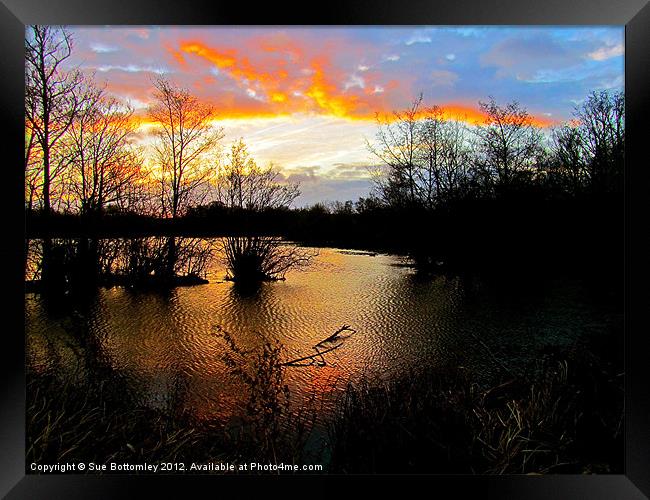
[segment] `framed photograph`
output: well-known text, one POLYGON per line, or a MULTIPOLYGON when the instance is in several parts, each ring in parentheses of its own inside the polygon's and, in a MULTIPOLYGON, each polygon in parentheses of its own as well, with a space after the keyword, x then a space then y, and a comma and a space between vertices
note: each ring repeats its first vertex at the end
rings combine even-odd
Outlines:
POLYGON ((478 1, 328 4, 319 9, 195 2, 189 5, 141 0, 127 4, 55 0, 48 2, 5 0, 2 7, 3 116, 5 123, 5 243, 2 252, 6 273, 2 478, 0 492, 8 498, 110 498, 127 494, 186 494, 188 481, 214 491, 223 480, 238 488, 280 480, 289 495, 309 491, 311 481, 336 489, 358 479, 424 481, 423 486, 455 496, 502 498, 646 498, 650 493, 650 413, 645 328, 640 327, 645 277, 636 267, 646 258, 637 226, 645 222, 631 200, 643 200, 647 174, 644 144, 649 100, 650 7, 642 1, 560 3, 504 2, 495 7, 478 1))

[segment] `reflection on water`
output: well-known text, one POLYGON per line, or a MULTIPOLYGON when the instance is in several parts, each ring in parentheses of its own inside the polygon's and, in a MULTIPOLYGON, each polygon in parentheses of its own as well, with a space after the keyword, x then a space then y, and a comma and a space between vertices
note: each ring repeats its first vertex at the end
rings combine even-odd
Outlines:
POLYGON ((87 377, 98 365, 119 375, 138 395, 141 405, 187 412, 204 419, 231 420, 241 414, 244 403, 242 381, 232 376, 224 359, 228 348, 219 334, 219 327, 231 334, 241 348, 254 350, 261 347, 264 337, 280 344, 284 361, 314 353, 313 346, 347 323, 358 332, 344 340, 342 347, 325 354, 326 366, 284 367, 285 380, 291 392, 292 404, 299 406, 315 394, 323 404, 322 416, 326 416, 346 382, 370 371, 388 377, 418 365, 452 363, 473 366, 480 374, 496 370, 495 359, 500 359, 515 367, 531 362, 542 345, 568 343, 582 336, 600 333, 621 319, 595 308, 578 283, 554 283, 524 299, 516 290, 507 300, 461 278, 440 277, 423 281, 396 256, 359 254, 323 248, 309 267, 289 272, 286 281, 264 283, 252 294, 243 295, 224 279, 226 271, 217 257, 210 260, 205 269, 209 284, 166 290, 131 290, 123 287, 101 288, 84 302, 67 309, 49 309, 39 294, 26 293, 27 362, 32 371, 60 376, 87 377))

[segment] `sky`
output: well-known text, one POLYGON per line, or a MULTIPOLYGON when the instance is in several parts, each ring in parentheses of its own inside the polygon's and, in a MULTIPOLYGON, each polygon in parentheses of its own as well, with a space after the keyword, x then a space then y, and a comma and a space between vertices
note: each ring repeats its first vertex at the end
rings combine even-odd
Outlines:
POLYGON ((501 104, 516 100, 529 111, 538 127, 550 127, 572 119, 572 110, 594 89, 624 90, 624 27, 239 27, 157 27, 71 26, 75 47, 68 66, 78 67, 105 85, 108 93, 130 102, 139 116, 146 120, 146 110, 153 98, 153 80, 162 75, 215 107, 218 125, 224 128, 223 147, 242 137, 258 164, 274 163, 288 180, 299 181, 302 194, 295 202, 296 207, 326 201, 355 199, 368 195, 371 187, 369 168, 378 163, 367 148, 366 140, 373 141, 377 131, 375 113, 386 114, 407 107, 421 92, 425 104, 445 107, 448 117, 474 124, 481 121, 478 103, 492 96, 501 104))

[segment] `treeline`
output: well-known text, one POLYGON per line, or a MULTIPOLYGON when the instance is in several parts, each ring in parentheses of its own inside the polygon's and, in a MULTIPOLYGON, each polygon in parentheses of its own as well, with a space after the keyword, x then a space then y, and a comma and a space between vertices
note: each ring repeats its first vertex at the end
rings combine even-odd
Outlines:
POLYGON ((603 277, 619 276, 622 259, 625 128, 624 123, 624 94, 606 91, 590 93, 575 110, 572 121, 547 131, 535 126, 529 113, 516 102, 500 105, 492 99, 480 103, 486 122, 475 127, 446 119, 440 107, 423 108, 421 96, 407 110, 395 113, 391 119, 379 119, 376 140, 367 147, 382 163, 375 173, 375 191, 369 198, 312 207, 301 211, 299 219, 305 221, 303 235, 297 222, 289 232, 309 240, 332 241, 356 246, 369 242, 378 247, 396 248, 410 254, 422 271, 448 267, 494 273, 547 272, 552 270, 585 272, 603 277))
POLYGON ((244 207, 254 210, 289 206, 298 194, 297 185, 288 182, 280 183, 278 170, 272 165, 260 167, 251 156, 242 140, 237 141, 225 152, 222 147, 223 129, 215 125, 216 111, 212 105, 201 101, 189 91, 162 77, 153 80, 152 101, 144 115, 138 115, 131 106, 112 97, 89 76, 76 69, 66 69, 73 50, 73 39, 66 30, 47 26, 30 26, 25 40, 26 83, 25 92, 25 205, 28 218, 35 214, 45 217, 61 214, 97 218, 113 213, 136 214, 140 216, 173 219, 185 216, 190 208, 215 200, 228 207, 244 207))
MULTIPOLYGON (((533 125, 529 114, 516 103, 502 107, 491 101, 482 105, 488 119, 484 126, 470 127, 458 122, 444 120, 440 108, 422 109, 420 100, 390 121, 380 122, 376 141, 368 146, 384 163, 375 178, 375 190, 370 197, 289 210, 289 199, 296 197, 296 187, 280 187, 270 169, 254 176, 230 173, 218 200, 188 207, 182 217, 164 219, 113 208, 106 210, 101 222, 92 218, 61 215, 49 219, 47 226, 36 216, 27 226, 34 236, 52 231, 83 234, 98 232, 105 235, 162 234, 220 236, 246 233, 276 235, 313 245, 328 245, 409 253, 423 270, 442 266, 501 270, 509 268, 581 270, 603 273, 616 268, 622 254, 622 211, 624 144, 624 96, 603 91, 591 94, 575 112, 575 120, 546 134, 533 125), (260 193, 272 193, 282 201, 274 205, 260 197, 260 193)), ((250 161, 243 143, 237 143, 230 154, 238 166, 250 161)), ((248 171, 256 172, 253 162, 248 171)))
POLYGON ((623 93, 592 92, 574 111, 574 119, 547 132, 536 127, 527 111, 515 102, 502 106, 491 100, 479 104, 486 117, 485 124, 473 127, 444 118, 444 110, 437 107, 423 108, 421 96, 408 110, 395 113, 391 120, 380 120, 376 141, 367 145, 382 165, 375 174, 375 191, 371 197, 327 206, 319 205, 302 212, 306 220, 321 221, 318 235, 355 244, 364 240, 402 249, 411 254, 422 269, 446 266, 502 272, 505 268, 515 273, 523 269, 546 272, 550 269, 577 270, 605 276, 619 272, 622 258, 625 128, 623 93))
POLYGON ((478 103, 485 117, 485 124, 471 128, 459 122, 445 119, 443 109, 438 107, 422 108, 422 96, 406 111, 395 113, 391 121, 380 121, 376 142, 368 145, 373 154, 381 160, 382 166, 376 177, 379 198, 383 203, 395 208, 411 207, 433 209, 464 199, 522 198, 531 195, 562 199, 622 192, 625 130, 624 125, 624 94, 605 91, 591 93, 574 112, 574 119, 545 133, 533 121, 526 109, 516 102, 501 106, 493 99, 478 103))
POLYGON ((623 93, 593 92, 575 110, 573 120, 549 131, 537 127, 528 112, 517 101, 502 106, 493 99, 479 103, 486 121, 472 126, 446 118, 443 107, 425 107, 421 96, 407 109, 386 117, 377 116, 377 136, 366 145, 380 165, 373 171, 374 189, 369 198, 290 210, 299 193, 298 185, 285 182, 275 166, 260 167, 240 139, 224 154, 219 153, 224 131, 214 125, 215 109, 161 77, 154 82, 153 104, 146 110, 153 140, 147 153, 138 143, 140 131, 133 109, 113 99, 79 71, 62 69, 74 47, 69 33, 49 27, 32 26, 26 38, 26 142, 25 155, 27 236, 79 235, 116 236, 158 234, 181 235, 275 235, 313 245, 345 246, 409 253, 423 271, 446 266, 487 269, 579 267, 609 269, 622 257, 622 214, 625 134, 623 93))

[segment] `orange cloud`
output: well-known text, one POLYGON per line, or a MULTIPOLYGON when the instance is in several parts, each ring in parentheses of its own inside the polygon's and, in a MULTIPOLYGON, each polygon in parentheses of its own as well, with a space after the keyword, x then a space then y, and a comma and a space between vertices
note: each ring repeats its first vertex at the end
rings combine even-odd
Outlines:
MULTIPOLYGON (((484 112, 477 108, 462 104, 451 103, 438 106, 441 112, 442 119, 460 121, 472 125, 484 125, 489 122, 488 115, 484 112)), ((556 123, 550 119, 530 116, 528 122, 532 125, 539 128, 544 128, 556 123)), ((377 113, 383 122, 391 123, 399 119, 393 112, 382 112, 377 113)), ((426 104, 416 114, 414 118, 417 120, 423 120, 429 116, 429 111, 426 110, 426 104)))
MULTIPOLYGON (((266 106, 259 111, 270 110, 280 113, 301 112, 313 112, 351 119, 368 118, 372 115, 366 112, 362 117, 356 113, 359 102, 358 96, 342 92, 327 76, 327 70, 332 70, 325 58, 314 58, 308 64, 304 65, 302 51, 294 46, 272 44, 267 40, 263 46, 266 52, 287 52, 293 58, 292 67, 288 68, 286 59, 273 59, 271 68, 267 70, 256 68, 247 57, 239 56, 235 49, 216 49, 197 41, 185 41, 180 44, 180 52, 198 56, 208 61, 242 85, 247 87, 250 96, 258 101, 262 98, 266 98, 266 106), (296 74, 295 78, 290 78, 290 73, 296 74)), ((260 108, 260 104, 254 106, 260 108)))
POLYGON ((165 48, 172 56, 181 66, 185 66, 188 64, 187 63, 182 53, 167 44, 165 44, 165 48))
POLYGON ((304 57, 304 52, 302 47, 297 43, 286 33, 281 32, 279 33, 271 33, 261 37, 249 39, 254 50, 260 50, 269 53, 277 53, 289 55, 290 60, 294 61, 301 61, 304 57))
POLYGON ((313 72, 310 86, 304 94, 312 98, 319 108, 335 116, 345 118, 359 118, 354 112, 358 104, 358 97, 354 95, 348 95, 338 92, 336 86, 326 79, 322 62, 318 60, 314 60, 311 65, 313 72))
MULTIPOLYGON (((380 72, 365 71, 363 75, 363 84, 353 88, 341 88, 350 75, 334 66, 326 53, 308 57, 303 48, 284 34, 250 40, 244 50, 256 58, 254 63, 249 56, 241 55, 237 49, 212 47, 199 40, 188 40, 179 42, 179 50, 168 47, 169 53, 181 64, 187 64, 186 54, 190 54, 208 62, 235 81, 247 94, 221 90, 216 98, 220 117, 227 118, 264 117, 286 115, 294 113, 314 113, 352 120, 374 120, 376 113, 385 114, 390 121, 393 107, 385 94, 397 92, 409 82, 393 80, 383 81, 380 72)), ((485 124, 486 116, 476 107, 451 103, 442 107, 444 118, 463 121, 470 124, 485 124)), ((206 92, 217 80, 212 77, 203 77, 197 87, 206 92)), ((545 127, 551 124, 551 120, 534 117, 531 122, 538 127, 545 127)))
POLYGON ((275 92, 271 93, 271 100, 274 102, 285 102, 287 99, 287 95, 281 92, 275 92))
POLYGON ((257 71, 246 57, 238 58, 235 50, 218 51, 205 45, 200 42, 182 42, 180 47, 181 51, 191 54, 195 54, 208 60, 221 70, 224 70, 234 78, 239 81, 247 80, 249 82, 274 83, 286 77, 286 73, 280 72, 275 74, 257 71))
MULTIPOLYGON (((445 119, 451 119, 465 122, 469 124, 480 125, 487 123, 487 115, 479 109, 463 105, 450 104, 448 105, 442 106, 443 115, 445 119)), ((542 128, 550 126, 553 122, 552 120, 545 118, 530 116, 529 123, 536 127, 542 128)))
POLYGON ((462 121, 469 124, 476 125, 483 124, 486 122, 487 116, 482 112, 479 109, 464 105, 454 104, 450 104, 441 107, 443 117, 448 120, 453 120, 462 121))

